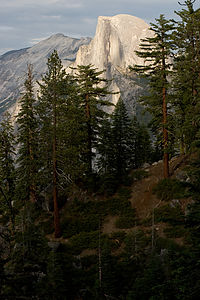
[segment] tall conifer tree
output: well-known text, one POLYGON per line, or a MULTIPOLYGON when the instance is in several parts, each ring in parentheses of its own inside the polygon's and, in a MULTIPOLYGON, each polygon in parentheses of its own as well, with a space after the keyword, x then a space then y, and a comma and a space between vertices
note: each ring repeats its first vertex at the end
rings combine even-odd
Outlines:
POLYGON ((48 185, 52 186, 53 191, 52 193, 53 197, 54 209, 54 221, 55 237, 57 238, 61 235, 59 214, 58 199, 58 154, 60 141, 59 130, 59 119, 62 109, 62 105, 64 100, 63 93, 63 86, 65 79, 66 74, 64 70, 60 59, 56 51, 54 51, 49 58, 47 63, 48 69, 45 75, 42 79, 42 83, 39 83, 40 87, 39 103, 38 107, 38 111, 40 119, 40 153, 42 160, 41 164, 43 176, 45 177, 45 181, 44 185, 48 185))
POLYGON ((87 166, 87 175, 91 174, 93 170, 92 165, 92 161, 94 154, 94 149, 96 149, 98 141, 98 137, 101 125, 104 119, 108 115, 105 111, 107 107, 112 105, 108 100, 107 102, 106 96, 111 93, 108 90, 108 81, 102 77, 103 71, 98 71, 91 65, 84 66, 77 66, 75 77, 77 81, 79 89, 80 105, 84 109, 85 119, 86 145, 86 149, 85 158, 87 166))
POLYGON ((163 144, 163 152, 164 172, 164 176, 166 179, 169 175, 169 144, 168 127, 167 112, 169 105, 169 100, 168 96, 169 88, 169 83, 168 76, 170 72, 171 64, 169 59, 172 51, 172 43, 171 32, 175 26, 173 24, 165 19, 162 14, 159 19, 156 19, 157 23, 155 24, 151 23, 151 29, 154 33, 154 36, 150 38, 144 39, 140 45, 140 51, 136 51, 137 55, 145 60, 146 64, 145 66, 135 66, 133 69, 137 72, 145 77, 149 78, 149 95, 143 98, 143 102, 146 107, 151 114, 153 118, 152 124, 158 133, 162 128, 163 144))
POLYGON ((75 96, 76 89, 75 82, 72 77, 66 74, 61 61, 56 51, 54 51, 48 60, 48 69, 40 84, 40 91, 38 107, 37 106, 40 125, 40 139, 41 175, 44 179, 43 184, 43 188, 52 187, 53 191, 54 215, 55 237, 59 237, 61 234, 60 230, 59 211, 59 206, 58 199, 60 190, 63 189, 63 184, 67 185, 82 172, 83 168, 80 162, 81 145, 81 141, 83 133, 82 126, 82 116, 81 111, 79 114, 77 99, 75 96), (78 164, 80 168, 79 171, 78 164))
POLYGON ((200 89, 200 14, 200 10, 194 10, 193 4, 195 1, 188 0, 183 3, 179 3, 184 9, 175 13, 180 17, 180 21, 176 22, 176 28, 173 35, 176 54, 174 58, 174 64, 173 89, 174 93, 173 98, 173 103, 176 115, 176 129, 177 138, 180 144, 180 152, 184 153, 189 150, 193 140, 199 129, 199 119, 200 109, 199 105, 200 89))
POLYGON ((117 178, 121 179, 123 176, 127 171, 130 164, 130 159, 133 154, 131 144, 130 119, 124 103, 122 99, 120 98, 117 103, 114 111, 112 115, 111 125, 112 129, 112 133, 113 139, 112 138, 113 158, 113 167, 115 170, 117 178))
POLYGON ((15 221, 15 215, 13 205, 15 198, 15 188, 16 180, 14 162, 15 153, 14 149, 15 143, 14 132, 12 124, 11 125, 10 115, 7 113, 4 118, 0 125, 0 196, 2 213, 8 216, 10 220, 10 224, 12 225, 12 230, 14 229, 15 221))
POLYGON ((18 164, 18 178, 20 198, 22 197, 26 201, 36 202, 37 198, 37 175, 39 167, 38 156, 38 125, 36 117, 35 105, 34 84, 33 69, 32 65, 28 65, 27 76, 24 85, 24 92, 22 97, 20 101, 21 107, 17 117, 18 132, 19 155, 17 160, 18 164))

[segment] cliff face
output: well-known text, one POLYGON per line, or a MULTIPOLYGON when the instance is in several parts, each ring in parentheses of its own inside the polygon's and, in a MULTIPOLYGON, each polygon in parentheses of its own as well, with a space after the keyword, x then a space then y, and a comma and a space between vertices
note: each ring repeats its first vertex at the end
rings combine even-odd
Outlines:
MULTIPOLYGON (((135 54, 135 50, 139 50, 140 40, 152 36, 152 32, 149 29, 149 25, 142 20, 136 17, 128 15, 117 15, 113 17, 99 17, 95 36, 89 45, 81 46, 78 52, 74 66, 91 64, 100 70, 106 70, 104 76, 108 79, 112 79, 111 90, 118 92, 120 91, 123 99, 124 100, 129 111, 135 113, 137 109, 136 100, 141 92, 142 88, 138 84, 138 79, 136 75, 130 74, 128 67, 137 64, 143 64, 144 62, 135 54)), ((111 102, 116 103, 119 97, 119 94, 111 96, 111 102)))
POLYGON ((81 46, 77 54, 76 64, 86 64, 91 63, 100 69, 107 68, 111 63, 114 68, 121 68, 124 70, 130 65, 142 62, 136 55, 134 51, 139 49, 140 40, 146 37, 151 35, 151 31, 149 29, 149 25, 142 20, 136 17, 128 15, 118 15, 113 17, 99 17, 95 36, 89 45, 81 46))

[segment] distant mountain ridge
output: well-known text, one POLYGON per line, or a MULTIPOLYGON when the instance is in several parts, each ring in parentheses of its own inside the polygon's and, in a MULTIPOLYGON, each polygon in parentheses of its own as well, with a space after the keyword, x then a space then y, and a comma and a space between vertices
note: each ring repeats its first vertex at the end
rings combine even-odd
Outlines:
POLYGON ((20 95, 23 90, 23 83, 25 79, 25 75, 27 68, 27 64, 32 63, 34 68, 34 73, 35 79, 40 79, 41 75, 45 73, 47 60, 51 53, 56 49, 65 66, 66 67, 74 61, 75 61, 77 52, 81 45, 89 44, 91 40, 89 37, 77 39, 66 36, 63 34, 58 33, 58 34, 53 35, 47 39, 43 40, 32 47, 25 48, 23 49, 10 51, 0 56, 0 114, 9 109, 14 110, 16 102, 20 95))

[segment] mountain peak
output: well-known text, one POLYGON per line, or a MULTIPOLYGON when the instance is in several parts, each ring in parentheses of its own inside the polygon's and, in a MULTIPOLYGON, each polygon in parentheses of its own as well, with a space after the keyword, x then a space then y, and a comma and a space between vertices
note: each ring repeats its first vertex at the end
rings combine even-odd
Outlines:
POLYGON ((54 39, 59 39, 64 38, 73 39, 70 37, 66 36, 62 33, 58 33, 51 35, 48 39, 48 40, 52 39, 56 40, 54 39))
POLYGON ((136 55, 134 51, 139 49, 140 40, 150 36, 152 36, 149 25, 143 20, 137 17, 126 14, 121 14, 113 16, 99 16, 95 36, 90 45, 82 47, 80 49, 77 56, 77 64, 82 65, 91 63, 100 69, 105 69, 110 62, 114 67, 119 67, 125 69, 139 61, 139 59, 136 55))
POLYGON ((116 103, 120 95, 126 100, 128 106, 136 107, 136 95, 134 100, 133 94, 139 93, 139 87, 132 80, 132 86, 130 86, 130 79, 126 79, 126 74, 129 74, 129 66, 132 66, 136 64, 143 64, 144 60, 136 55, 135 51, 139 50, 140 40, 148 37, 152 37, 153 33, 150 29, 149 25, 143 20, 137 17, 126 14, 121 14, 113 16, 99 16, 95 36, 89 45, 85 45, 79 48, 74 66, 92 64, 96 68, 100 70, 106 70, 105 78, 112 79, 111 88, 114 91, 122 93, 112 95, 111 102, 116 103))

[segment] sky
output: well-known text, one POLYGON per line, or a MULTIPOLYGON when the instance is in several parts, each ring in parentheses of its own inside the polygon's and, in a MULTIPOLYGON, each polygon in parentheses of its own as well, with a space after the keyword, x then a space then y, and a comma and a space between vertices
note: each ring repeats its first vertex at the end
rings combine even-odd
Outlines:
MULTIPOLYGON (((169 18, 175 18, 174 10, 181 10, 178 0, 0 0, 0 54, 10 51, 32 46, 36 43, 56 33, 60 33, 72 37, 84 37, 88 36, 93 37, 95 33, 98 16, 113 16, 119 14, 128 14, 136 16, 146 21, 147 23, 152 22, 162 14, 169 18)), ((200 0, 196 0, 196 7, 198 3, 198 7, 200 0)), ((183 3, 184 1, 179 0, 183 3)))

